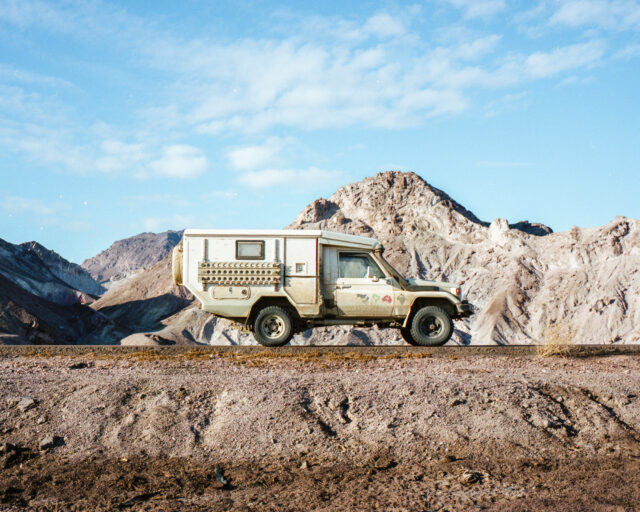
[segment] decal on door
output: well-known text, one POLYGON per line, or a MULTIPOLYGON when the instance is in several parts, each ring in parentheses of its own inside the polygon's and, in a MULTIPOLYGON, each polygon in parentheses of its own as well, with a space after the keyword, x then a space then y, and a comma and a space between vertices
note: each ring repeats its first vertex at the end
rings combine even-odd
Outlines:
POLYGON ((391 304, 392 300, 391 296, 387 295, 382 297, 376 294, 370 296, 366 294, 357 294, 356 297, 365 304, 370 302, 375 303, 379 303, 380 301, 391 304))

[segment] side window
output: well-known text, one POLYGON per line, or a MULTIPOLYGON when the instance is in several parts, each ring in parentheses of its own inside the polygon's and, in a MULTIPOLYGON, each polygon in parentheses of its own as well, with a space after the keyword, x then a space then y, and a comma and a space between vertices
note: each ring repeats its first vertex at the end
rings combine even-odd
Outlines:
POLYGON ((256 241, 251 240, 249 241, 244 241, 238 240, 236 243, 236 260, 263 260, 265 252, 265 244, 264 240, 256 241))
POLYGON ((367 254, 355 253, 349 253, 341 252, 339 255, 339 277, 350 278, 363 278, 367 277, 367 268, 370 267, 372 276, 374 275, 381 279, 385 277, 384 274, 378 266, 367 254))

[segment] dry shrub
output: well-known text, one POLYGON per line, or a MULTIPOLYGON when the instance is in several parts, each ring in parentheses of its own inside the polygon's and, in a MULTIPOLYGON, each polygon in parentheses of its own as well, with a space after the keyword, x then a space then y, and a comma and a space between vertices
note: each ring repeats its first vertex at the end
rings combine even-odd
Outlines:
POLYGON ((575 330, 572 326, 568 326, 556 323, 548 326, 544 333, 544 342, 536 347, 538 357, 565 357, 571 355, 572 347, 575 343, 575 330))

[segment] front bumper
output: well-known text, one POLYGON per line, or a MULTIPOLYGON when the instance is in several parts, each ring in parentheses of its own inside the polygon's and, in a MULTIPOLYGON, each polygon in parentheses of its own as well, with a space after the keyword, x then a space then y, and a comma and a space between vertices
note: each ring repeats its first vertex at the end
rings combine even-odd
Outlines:
POLYGON ((458 313, 457 318, 466 318, 471 316, 475 314, 476 310, 475 306, 466 300, 464 300, 457 304, 458 313))

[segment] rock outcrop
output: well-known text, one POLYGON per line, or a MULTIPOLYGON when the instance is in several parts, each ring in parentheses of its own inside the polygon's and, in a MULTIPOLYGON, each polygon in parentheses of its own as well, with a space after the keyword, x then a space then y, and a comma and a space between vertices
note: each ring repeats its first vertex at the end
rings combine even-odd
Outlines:
POLYGON ((101 289, 98 284, 86 273, 54 252, 32 242, 19 245, 15 245, 0 239, 0 274, 26 291, 32 294, 61 305, 69 305, 79 303, 89 303, 96 299, 90 294, 101 289))
POLYGON ((387 247, 385 256, 404 274, 434 280, 448 280, 462 284, 469 300, 479 308, 479 313, 470 320, 456 325, 459 342, 488 343, 542 343, 552 336, 570 338, 577 343, 632 343, 640 341, 640 309, 637 305, 640 291, 640 221, 619 216, 603 227, 586 229, 574 228, 567 232, 554 234, 547 226, 525 222, 510 224, 505 219, 496 219, 490 224, 480 221, 443 192, 430 186, 415 173, 387 172, 341 188, 329 198, 317 200, 306 208, 288 228, 295 229, 324 229, 376 237, 387 247))
POLYGON ((30 241, 19 245, 24 249, 37 255, 54 275, 71 287, 75 289, 91 295, 100 296, 106 291, 88 272, 79 265, 72 263, 65 259, 53 250, 48 249, 35 241, 30 241))

